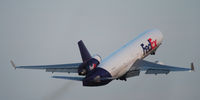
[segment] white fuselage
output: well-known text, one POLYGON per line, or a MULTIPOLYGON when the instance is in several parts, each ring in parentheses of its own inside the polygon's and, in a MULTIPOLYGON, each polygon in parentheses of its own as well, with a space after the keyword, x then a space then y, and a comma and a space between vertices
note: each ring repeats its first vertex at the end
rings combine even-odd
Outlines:
POLYGON ((143 33, 142 33, 138 36, 119 49, 114 52, 110 55, 104 59, 102 61, 99 66, 100 67, 106 70, 110 73, 112 77, 120 77, 124 75, 130 68, 135 62, 137 59, 141 59, 148 55, 149 54, 148 52, 146 53, 142 47, 141 44, 144 44, 144 47, 150 45, 148 40, 151 39, 151 42, 154 44, 150 44, 154 47, 156 47, 160 45, 163 39, 163 35, 162 34, 159 30, 155 29, 151 30, 149 30, 143 33))

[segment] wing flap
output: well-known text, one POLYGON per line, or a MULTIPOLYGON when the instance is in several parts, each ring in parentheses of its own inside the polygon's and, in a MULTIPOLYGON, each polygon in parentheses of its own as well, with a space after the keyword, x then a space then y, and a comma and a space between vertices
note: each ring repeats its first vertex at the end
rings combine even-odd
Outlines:
POLYGON ((142 71, 144 71, 151 70, 149 71, 154 70, 160 70, 175 71, 189 71, 193 69, 189 68, 184 68, 172 66, 159 64, 147 61, 143 60, 138 60, 133 64, 132 68, 133 67, 140 69, 142 71))
POLYGON ((62 64, 48 65, 42 65, 28 66, 16 66, 12 60, 11 62, 12 66, 16 69, 33 69, 46 70, 46 72, 62 72, 77 73, 78 72, 78 68, 81 63, 76 63, 66 64, 62 64))
POLYGON ((144 73, 147 74, 167 74, 171 71, 164 69, 149 69, 144 73))
POLYGON ((192 62, 191 64, 191 68, 184 68, 172 66, 159 64, 143 60, 139 59, 141 60, 137 60, 132 66, 126 74, 126 78, 132 77, 134 76, 138 76, 140 71, 146 71, 145 74, 167 74, 171 71, 194 71, 194 66, 192 62))
POLYGON ((129 70, 126 74, 126 78, 127 78, 135 76, 139 76, 140 72, 140 70, 129 70))

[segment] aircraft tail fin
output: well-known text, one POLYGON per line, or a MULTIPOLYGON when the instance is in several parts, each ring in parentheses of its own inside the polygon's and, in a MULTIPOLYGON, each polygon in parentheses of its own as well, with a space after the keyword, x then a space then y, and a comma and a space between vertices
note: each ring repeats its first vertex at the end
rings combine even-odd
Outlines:
POLYGON ((88 59, 92 58, 89 52, 85 46, 82 40, 81 39, 78 43, 79 48, 82 59, 83 62, 87 61, 88 59))

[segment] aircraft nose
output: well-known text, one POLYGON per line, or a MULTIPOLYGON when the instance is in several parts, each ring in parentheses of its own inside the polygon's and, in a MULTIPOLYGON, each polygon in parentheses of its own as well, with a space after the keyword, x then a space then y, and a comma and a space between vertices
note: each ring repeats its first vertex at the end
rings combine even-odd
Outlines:
POLYGON ((159 44, 160 43, 163 41, 163 35, 161 31, 159 30, 157 30, 156 32, 157 36, 156 34, 159 44))

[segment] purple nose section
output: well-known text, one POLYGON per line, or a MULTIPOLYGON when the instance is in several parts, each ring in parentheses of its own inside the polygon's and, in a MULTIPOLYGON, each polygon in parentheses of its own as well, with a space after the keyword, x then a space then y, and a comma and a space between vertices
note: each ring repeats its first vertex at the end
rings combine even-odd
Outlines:
POLYGON ((109 72, 102 68, 97 68, 99 67, 96 68, 86 75, 86 78, 83 79, 83 86, 102 86, 107 84, 113 80, 110 79, 104 79, 107 78, 111 78, 111 74, 109 72))

